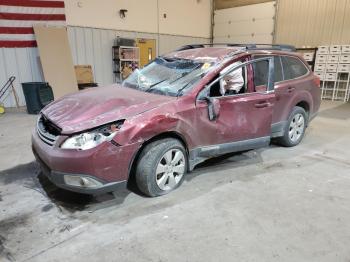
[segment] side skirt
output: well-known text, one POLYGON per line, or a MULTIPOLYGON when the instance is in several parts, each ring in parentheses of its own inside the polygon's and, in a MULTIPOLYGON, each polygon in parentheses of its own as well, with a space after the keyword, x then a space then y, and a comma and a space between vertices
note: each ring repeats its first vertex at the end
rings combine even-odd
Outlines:
POLYGON ((267 137, 262 137, 258 138, 235 142, 214 145, 194 148, 195 149, 190 150, 189 155, 189 168, 191 172, 196 165, 210 158, 214 157, 228 153, 237 152, 254 149, 264 147, 269 145, 270 141, 270 136, 265 136, 267 137))

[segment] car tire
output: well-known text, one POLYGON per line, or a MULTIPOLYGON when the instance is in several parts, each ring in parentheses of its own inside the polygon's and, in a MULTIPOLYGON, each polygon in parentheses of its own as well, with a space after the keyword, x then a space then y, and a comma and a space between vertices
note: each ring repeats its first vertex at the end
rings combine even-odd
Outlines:
POLYGON ((179 187, 182 183, 188 167, 186 150, 181 142, 176 139, 170 138, 158 140, 147 145, 140 154, 136 169, 136 183, 140 191, 146 195, 152 197, 160 196, 169 193, 179 187))
POLYGON ((297 145, 300 143, 304 136, 307 125, 307 114, 305 110, 301 107, 295 106, 292 111, 287 122, 287 124, 283 136, 277 139, 278 143, 284 146, 288 147, 292 147, 297 145))

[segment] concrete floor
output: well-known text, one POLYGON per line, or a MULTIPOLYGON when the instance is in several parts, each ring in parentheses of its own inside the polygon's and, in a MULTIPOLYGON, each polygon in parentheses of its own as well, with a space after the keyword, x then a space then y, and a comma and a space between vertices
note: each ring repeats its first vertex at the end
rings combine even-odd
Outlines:
POLYGON ((151 199, 126 191, 101 196, 96 198, 72 193, 58 189, 40 175, 30 150, 30 133, 34 126, 35 116, 23 114, 7 113, 0 118, 0 261, 185 261, 346 261, 350 261, 350 149, 350 104, 323 103, 319 116, 312 122, 302 143, 296 148, 286 148, 275 146, 210 160, 190 174, 180 189, 166 196, 151 199))

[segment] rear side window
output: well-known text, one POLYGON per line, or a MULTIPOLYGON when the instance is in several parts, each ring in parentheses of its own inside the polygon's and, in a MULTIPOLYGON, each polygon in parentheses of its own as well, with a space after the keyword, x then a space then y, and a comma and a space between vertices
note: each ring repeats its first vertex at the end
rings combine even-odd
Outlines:
MULTIPOLYGON (((254 82, 255 86, 267 86, 268 78, 268 61, 266 60, 262 61, 260 61, 253 64, 254 76, 254 82)), ((259 57, 260 59, 260 56, 259 57)))
POLYGON ((284 74, 284 80, 287 80, 297 78, 302 76, 308 73, 308 70, 304 64, 297 58, 291 57, 283 56, 281 57, 282 61, 283 68, 284 74))
POLYGON ((274 56, 274 73, 275 71, 274 78, 275 78, 274 81, 277 82, 283 81, 283 76, 281 60, 280 56, 274 56))
MULTIPOLYGON (((254 80, 255 86, 267 85, 268 77, 268 62, 266 61, 262 61, 254 64, 253 63, 254 76, 254 80)), ((283 75, 282 71, 281 60, 279 56, 273 56, 274 60, 274 82, 278 82, 283 81, 283 75)), ((258 56, 254 56, 254 59, 255 58, 270 57, 265 55, 260 55, 258 56)))

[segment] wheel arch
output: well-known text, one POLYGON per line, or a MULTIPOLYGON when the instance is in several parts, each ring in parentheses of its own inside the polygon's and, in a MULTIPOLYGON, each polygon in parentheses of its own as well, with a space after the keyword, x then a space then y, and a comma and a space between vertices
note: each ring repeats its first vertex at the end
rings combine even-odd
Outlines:
POLYGON ((309 117, 310 111, 310 104, 305 100, 303 100, 299 102, 294 106, 297 106, 303 108, 308 115, 309 117))
POLYGON ((300 100, 298 103, 297 102, 295 106, 296 106, 300 107, 304 109, 306 113, 306 126, 308 126, 310 119, 310 118, 312 114, 312 108, 311 108, 312 106, 310 102, 311 101, 308 101, 304 99, 300 100))
POLYGON ((127 180, 129 185, 130 182, 134 182, 136 165, 139 159, 139 157, 144 148, 151 143, 156 141, 159 140, 167 138, 172 138, 176 139, 181 142, 185 149, 187 154, 187 162, 188 160, 189 151, 187 142, 183 135, 175 131, 167 131, 156 135, 143 142, 137 151, 134 155, 129 165, 128 172, 128 178, 127 180))

